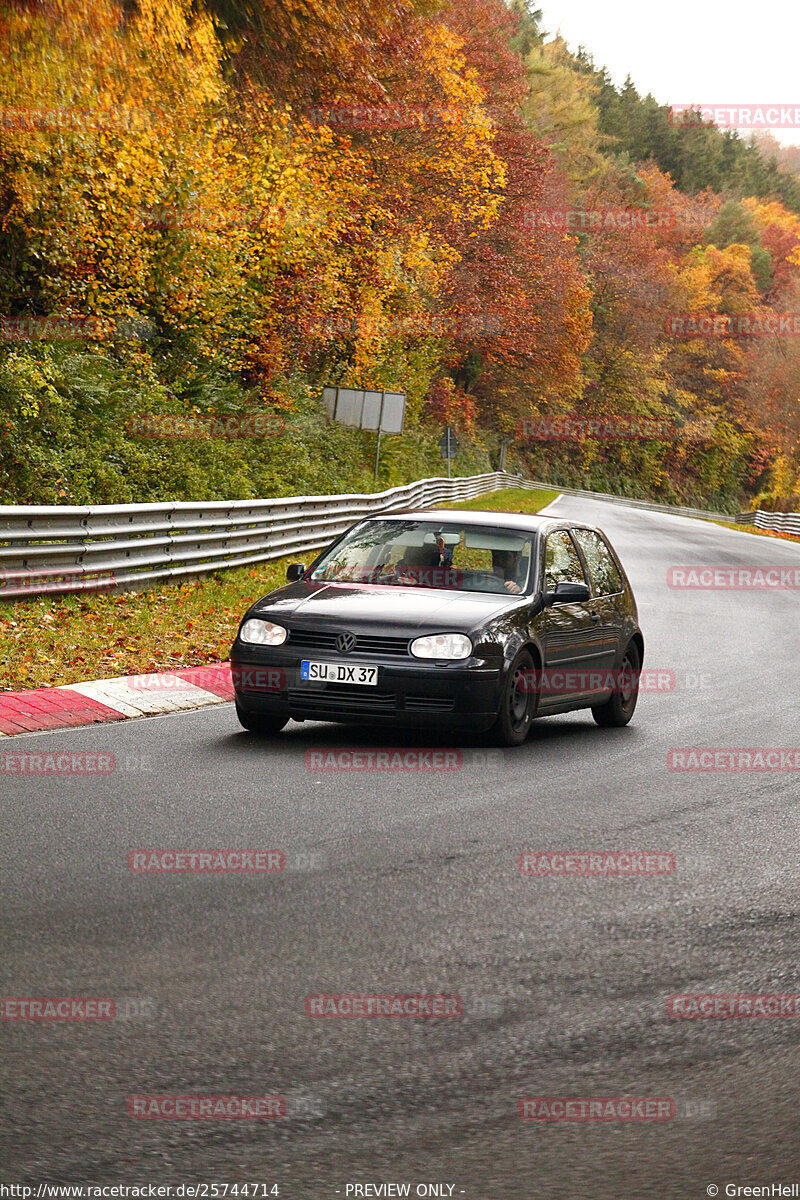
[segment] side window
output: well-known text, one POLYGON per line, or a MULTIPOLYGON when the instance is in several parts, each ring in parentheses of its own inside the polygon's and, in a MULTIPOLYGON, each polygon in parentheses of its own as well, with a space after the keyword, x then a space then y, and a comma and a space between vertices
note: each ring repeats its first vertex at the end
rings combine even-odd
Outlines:
POLYGON ((579 556, 567 530, 548 535, 545 550, 545 590, 554 591, 557 584, 564 582, 584 583, 585 581, 579 556))
POLYGON ((575 536, 583 552, 598 595, 609 595, 621 592, 623 588, 622 580, 618 569, 605 542, 596 534, 589 530, 575 530, 575 536))

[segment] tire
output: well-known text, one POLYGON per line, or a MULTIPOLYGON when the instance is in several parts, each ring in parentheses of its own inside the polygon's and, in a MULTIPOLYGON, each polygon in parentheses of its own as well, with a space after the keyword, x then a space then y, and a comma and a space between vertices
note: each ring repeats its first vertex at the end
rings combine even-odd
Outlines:
POLYGON ((503 688, 501 703, 496 720, 490 731, 491 740, 495 743, 504 746, 517 746, 523 744, 527 737, 536 711, 536 694, 534 690, 521 690, 519 684, 521 673, 532 672, 534 668, 533 658, 528 650, 522 650, 517 655, 507 673, 503 688))
MULTIPOLYGON (((631 681, 630 687, 623 687, 620 679, 620 687, 614 691, 609 699, 601 704, 591 707, 592 715, 597 724, 604 727, 623 727, 629 723, 635 710, 638 697, 638 677, 636 682, 631 681)), ((619 669, 620 675, 627 671, 638 673, 641 665, 639 652, 634 642, 628 644, 619 669)))
POLYGON ((273 736, 278 734, 288 722, 288 717, 272 716, 252 713, 241 708, 237 701, 236 706, 236 714, 241 725, 250 732, 263 736, 273 736))

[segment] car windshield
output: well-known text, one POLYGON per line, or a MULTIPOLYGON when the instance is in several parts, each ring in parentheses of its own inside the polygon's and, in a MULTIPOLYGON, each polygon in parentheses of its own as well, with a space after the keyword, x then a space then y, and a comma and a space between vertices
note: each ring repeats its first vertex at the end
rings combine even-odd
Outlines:
POLYGON ((492 527, 443 523, 439 525, 411 520, 376 520, 360 525, 320 559, 309 577, 316 582, 372 584, 386 586, 434 588, 451 590, 518 594, 526 590, 531 564, 532 536, 492 527))

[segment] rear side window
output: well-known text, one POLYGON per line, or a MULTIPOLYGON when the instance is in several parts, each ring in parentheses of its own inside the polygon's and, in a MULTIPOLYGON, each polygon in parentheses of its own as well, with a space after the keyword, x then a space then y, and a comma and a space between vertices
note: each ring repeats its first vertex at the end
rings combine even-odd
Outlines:
POLYGON ((585 583, 582 566, 578 554, 567 530, 548 534, 545 551, 545 587, 547 591, 553 591, 558 583, 566 582, 585 583))
POLYGON ((575 529, 574 534, 583 552, 598 595, 609 595, 621 592, 623 588, 621 576, 607 545, 599 535, 587 530, 575 529))

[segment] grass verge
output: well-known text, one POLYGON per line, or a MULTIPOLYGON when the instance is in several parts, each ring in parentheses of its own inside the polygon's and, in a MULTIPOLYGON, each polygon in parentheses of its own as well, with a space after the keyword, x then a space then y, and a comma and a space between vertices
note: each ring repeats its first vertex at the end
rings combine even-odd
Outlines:
POLYGON ((442 504, 441 508, 474 509, 520 513, 536 513, 556 499, 560 493, 556 491, 538 490, 529 490, 514 488, 506 488, 474 499, 452 504, 442 504))
MULTIPOLYGON (((137 592, 44 596, 6 603, 0 607, 0 690, 20 690, 200 665, 226 659, 242 614, 252 602, 284 582, 287 563, 295 561, 298 555, 137 592)), ((534 513, 554 499, 558 493, 511 488, 448 507, 534 513)))
POLYGON ((789 533, 772 530, 759 529, 753 525, 728 522, 715 521, 711 522, 732 530, 744 532, 760 536, 775 538, 782 540, 796 543, 800 543, 800 537, 789 533))

